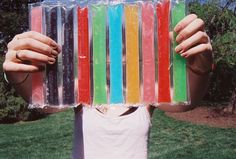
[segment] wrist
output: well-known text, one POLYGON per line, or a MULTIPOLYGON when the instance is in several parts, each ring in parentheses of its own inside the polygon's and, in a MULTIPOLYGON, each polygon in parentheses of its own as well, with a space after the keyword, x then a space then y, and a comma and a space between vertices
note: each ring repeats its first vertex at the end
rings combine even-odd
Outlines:
POLYGON ((4 80, 5 78, 6 83, 13 85, 20 85, 24 83, 28 78, 29 77, 29 73, 25 73, 9 72, 3 72, 4 80))
POLYGON ((213 55, 210 53, 204 53, 202 54, 196 55, 188 59, 188 63, 187 65, 189 70, 190 70, 196 74, 199 75, 207 75, 211 72, 212 72, 213 59, 213 55))

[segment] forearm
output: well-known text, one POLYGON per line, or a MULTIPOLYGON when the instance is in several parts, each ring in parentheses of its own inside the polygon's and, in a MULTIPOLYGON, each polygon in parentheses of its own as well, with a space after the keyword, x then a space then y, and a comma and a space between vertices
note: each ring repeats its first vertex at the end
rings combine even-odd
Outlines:
MULTIPOLYGON (((212 53, 202 53, 204 54, 199 54, 192 57, 193 58, 188 58, 188 70, 187 68, 188 73, 189 89, 191 105, 176 105, 175 107, 171 106, 168 104, 159 105, 158 108, 165 111, 172 112, 183 112, 191 109, 202 100, 207 90, 209 82, 211 69, 212 69, 213 58, 212 53)), ((156 108, 152 106, 147 106, 147 110, 148 109, 150 114, 152 115, 152 111, 156 108)))
POLYGON ((31 74, 25 73, 10 72, 6 72, 6 77, 8 81, 15 89, 17 93, 23 97, 25 101, 29 102, 29 101, 31 94, 31 74))
POLYGON ((213 59, 212 53, 204 53, 191 57, 193 58, 188 59, 188 78, 189 84, 190 98, 192 105, 196 105, 197 104, 201 101, 205 94, 209 85, 210 73, 212 69, 213 59))

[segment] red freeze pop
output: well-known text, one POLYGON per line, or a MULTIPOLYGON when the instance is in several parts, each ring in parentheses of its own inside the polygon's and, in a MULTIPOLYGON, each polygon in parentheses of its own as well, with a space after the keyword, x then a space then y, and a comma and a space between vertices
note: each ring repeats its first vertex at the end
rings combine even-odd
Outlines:
POLYGON ((170 1, 168 0, 162 0, 157 6, 158 26, 158 102, 161 103, 167 103, 171 102, 170 91, 170 72, 169 68, 170 64, 170 47, 169 28, 170 6, 170 1))
POLYGON ((78 84, 79 88, 78 87, 79 92, 78 101, 80 103, 86 104, 90 104, 90 64, 89 45, 89 41, 88 22, 88 9, 86 8, 78 8, 78 55, 78 62, 79 80, 78 84))
POLYGON ((154 4, 146 2, 148 3, 144 3, 142 7, 142 38, 143 66, 143 101, 146 103, 154 103, 155 101, 155 63, 154 44, 154 10, 153 5, 154 4))
MULTIPOLYGON (((33 73, 32 76, 32 104, 36 104, 43 105, 44 103, 43 83, 43 73, 41 72, 37 73, 33 73)), ((31 11, 31 30, 34 31, 41 33, 42 33, 42 7, 33 7, 31 11)))

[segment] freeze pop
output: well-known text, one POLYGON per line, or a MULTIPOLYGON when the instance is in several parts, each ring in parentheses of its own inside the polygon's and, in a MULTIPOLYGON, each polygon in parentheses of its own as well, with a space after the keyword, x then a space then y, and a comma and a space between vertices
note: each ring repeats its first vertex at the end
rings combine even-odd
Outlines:
POLYGON ((63 84, 62 88, 63 92, 63 104, 68 105, 66 104, 70 105, 74 103, 75 96, 74 93, 75 86, 74 83, 74 42, 73 38, 74 38, 73 19, 74 15, 73 11, 74 11, 72 7, 62 7, 61 9, 62 16, 61 14, 62 19, 62 23, 64 27, 64 42, 62 46, 62 52, 63 72, 63 84))
POLYGON ((107 102, 106 80, 106 6, 104 5, 93 5, 92 8, 92 21, 93 41, 93 85, 94 89, 93 102, 95 105, 106 104, 107 102))
POLYGON ((85 1, 76 3, 76 1, 52 0, 47 0, 30 8, 31 29, 45 34, 62 46, 62 52, 58 56, 55 64, 51 65, 46 65, 46 70, 42 73, 36 73, 32 74, 32 107, 56 106, 63 107, 73 107, 81 104, 89 106, 113 106, 117 105, 132 106, 136 106, 150 104, 157 106, 169 106, 176 105, 180 103, 188 104, 188 88, 186 64, 186 60, 173 50, 178 45, 175 40, 171 48, 169 33, 171 25, 172 28, 185 16, 185 1, 181 0, 135 1, 85 1))
POLYGON ((110 6, 108 9, 109 25, 109 39, 110 59, 110 103, 113 104, 119 103, 123 103, 124 98, 123 95, 123 77, 122 72, 123 74, 122 67, 122 24, 123 10, 123 6, 119 4, 119 5, 110 6))
POLYGON ((143 68, 143 102, 146 103, 155 103, 155 61, 154 42, 154 7, 152 3, 151 2, 147 2, 142 5, 142 40, 143 68))
MULTIPOLYGON (((33 73, 32 76, 32 93, 31 102, 36 104, 39 105, 43 105, 44 103, 44 98, 43 77, 43 72, 39 72, 37 73, 33 73)), ((32 31, 36 31, 37 32, 42 33, 42 7, 40 6, 36 6, 38 7, 32 7, 31 10, 30 22, 31 22, 30 26, 32 31)))
POLYGON ((139 25, 138 12, 139 10, 137 5, 126 5, 125 8, 125 26, 126 32, 125 30, 126 36, 126 102, 130 104, 136 104, 140 102, 140 94, 139 67, 139 25))
MULTIPOLYGON (((175 47, 178 45, 176 41, 177 40, 174 40, 173 45, 173 80, 174 92, 173 101, 176 102, 186 102, 187 100, 187 78, 186 61, 181 55, 176 53, 175 51, 175 47)), ((180 21, 185 17, 185 6, 184 2, 178 2, 174 7, 172 11, 172 28, 174 28, 178 23, 180 21)), ((174 39, 176 39, 176 33, 174 33, 174 39)))
POLYGON ((83 8, 78 7, 78 55, 78 77, 79 81, 78 88, 79 92, 78 101, 80 103, 86 104, 90 104, 91 100, 90 97, 91 93, 90 82, 91 81, 90 74, 90 58, 89 39, 89 30, 88 25, 89 21, 88 20, 88 9, 87 7, 83 8))
MULTIPOLYGON (((46 103, 49 105, 59 106, 58 90, 57 79, 57 70, 58 70, 57 66, 57 62, 54 63, 56 64, 51 65, 47 64, 46 69, 46 103)), ((57 41, 57 9, 59 8, 55 7, 51 8, 52 7, 44 7, 45 17, 45 21, 46 25, 45 27, 45 31, 44 31, 47 36, 56 41, 57 41)))
POLYGON ((157 8, 158 28, 158 102, 161 103, 171 103, 170 86, 170 45, 169 30, 170 4, 170 0, 162 0, 158 3, 157 8))

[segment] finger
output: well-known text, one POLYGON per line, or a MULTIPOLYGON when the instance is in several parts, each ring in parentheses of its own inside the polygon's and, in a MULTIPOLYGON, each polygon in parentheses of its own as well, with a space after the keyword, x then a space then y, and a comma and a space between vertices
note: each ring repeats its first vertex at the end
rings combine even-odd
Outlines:
POLYGON ((173 41, 174 37, 174 36, 173 32, 169 32, 169 36, 171 41, 173 41))
POLYGON ((18 60, 19 59, 23 61, 27 61, 36 62, 43 63, 54 64, 56 61, 56 59, 52 57, 47 56, 43 54, 38 53, 33 51, 25 50, 21 50, 17 52, 16 52, 18 56, 18 60))
POLYGON ((40 33, 33 31, 28 31, 30 32, 26 32, 21 34, 16 35, 13 40, 18 40, 27 38, 31 38, 39 41, 52 47, 56 47, 54 48, 58 47, 58 45, 55 41, 48 37, 40 33))
POLYGON ((9 47, 8 49, 11 50, 30 50, 38 52, 44 54, 48 56, 53 56, 51 55, 57 56, 59 54, 58 51, 54 50, 53 48, 46 44, 34 39, 29 38, 25 38, 23 39, 22 39, 15 41, 10 42, 9 47))
POLYGON ((208 44, 203 44, 197 45, 197 46, 192 48, 187 51, 182 53, 181 56, 187 58, 194 55, 201 53, 205 53, 210 52, 212 51, 212 47, 210 43, 206 43, 208 44))
POLYGON ((28 73, 42 71, 44 70, 44 67, 42 66, 29 65, 25 64, 16 63, 9 61, 5 61, 3 65, 4 71, 9 72, 21 72, 28 73))
POLYGON ((174 30, 177 34, 182 30, 193 21, 196 19, 197 19, 197 15, 193 14, 191 14, 187 16, 183 19, 175 26, 174 30))
POLYGON ((198 18, 199 19, 196 19, 193 21, 188 25, 180 32, 176 38, 177 43, 179 43, 188 38, 200 30, 203 31, 204 29, 204 22, 203 20, 198 18))
POLYGON ((175 48, 175 50, 178 54, 180 52, 184 52, 186 51, 190 48, 196 46, 198 44, 204 43, 208 43, 209 42, 209 38, 207 34, 204 32, 200 31, 198 32, 189 38, 184 41, 175 48))

